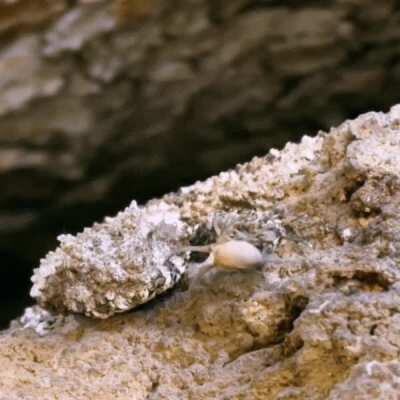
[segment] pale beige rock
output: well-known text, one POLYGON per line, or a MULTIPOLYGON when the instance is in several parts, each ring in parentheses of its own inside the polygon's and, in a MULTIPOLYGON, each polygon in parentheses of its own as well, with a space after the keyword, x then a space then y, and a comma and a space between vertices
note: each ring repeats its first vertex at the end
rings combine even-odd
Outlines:
MULTIPOLYGON (((183 266, 188 273, 178 286, 139 309, 101 321, 70 314, 52 317, 40 308, 31 309, 0 336, 0 399, 169 399, 212 399, 259 400, 305 399, 321 400, 355 399, 360 400, 395 399, 399 390, 400 310, 399 227, 400 171, 396 156, 400 149, 397 107, 390 113, 369 113, 313 138, 305 137, 300 144, 289 144, 280 152, 275 150, 238 167, 147 204, 139 213, 146 220, 147 210, 166 204, 178 211, 195 245, 215 241, 215 232, 208 220, 214 215, 223 216, 234 225, 226 228, 231 235, 242 233, 265 252, 265 264, 262 269, 234 273, 215 270, 202 277, 197 276, 197 260, 185 260, 183 266), (264 234, 270 220, 280 221, 280 227, 264 234)), ((50 306, 54 298, 45 296, 55 287, 68 300, 63 282, 72 282, 67 264, 62 275, 48 269, 53 265, 50 256, 45 263, 47 272, 42 269, 36 272, 43 303, 50 306)), ((90 231, 69 241, 78 260, 80 250, 93 239, 94 232, 90 231)), ((105 238, 119 219, 107 219, 100 228, 105 238)), ((145 263, 154 263, 152 252, 142 251, 136 255, 145 263)), ((122 253, 117 241, 109 247, 104 257, 122 253)), ((81 278, 77 262, 75 284, 81 279, 90 280, 90 270, 81 278)), ((93 271, 97 273, 104 259, 94 257, 93 271)), ((137 237, 145 249, 151 237, 137 237)), ((65 258, 63 245, 56 253, 65 258)), ((176 237, 172 231, 166 231, 166 238, 176 237)), ((126 211, 119 218, 131 218, 126 211)), ((185 234, 178 242, 187 243, 185 234)), ((100 268, 107 272, 107 264, 100 268)))

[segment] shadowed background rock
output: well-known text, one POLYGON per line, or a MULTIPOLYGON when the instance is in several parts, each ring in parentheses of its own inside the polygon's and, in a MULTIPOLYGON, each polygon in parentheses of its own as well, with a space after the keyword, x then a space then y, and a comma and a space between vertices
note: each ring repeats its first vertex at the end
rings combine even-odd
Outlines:
POLYGON ((170 1, 121 0, 117 1, 3 0, 0 5, 0 254, 2 267, 1 318, 3 325, 10 318, 6 310, 9 305, 13 315, 22 309, 19 301, 25 302, 31 271, 41 257, 56 244, 57 234, 79 231, 83 226, 125 207, 133 198, 141 202, 217 172, 309 132, 328 127, 367 109, 384 109, 397 100, 400 80, 399 24, 400 7, 396 1, 341 0, 326 2, 310 2, 245 0, 219 1, 212 0, 170 1))

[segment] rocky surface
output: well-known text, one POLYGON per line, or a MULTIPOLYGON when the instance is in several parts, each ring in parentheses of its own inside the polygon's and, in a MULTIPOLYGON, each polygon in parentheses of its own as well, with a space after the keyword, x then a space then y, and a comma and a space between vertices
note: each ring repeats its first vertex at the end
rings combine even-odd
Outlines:
POLYGON ((364 110, 387 107, 397 101, 400 82, 398 48, 400 7, 396 1, 340 0, 323 3, 311 0, 305 2, 248 0, 179 0, 175 1, 143 0, 2 0, 0 4, 0 239, 0 254, 8 287, 13 276, 20 286, 22 266, 30 276, 32 266, 55 244, 55 237, 62 232, 76 232, 106 214, 112 214, 127 206, 132 197, 141 202, 222 170, 302 135, 339 122, 364 110))
MULTIPOLYGON (((184 259, 185 276, 176 287, 134 311, 101 320, 70 314, 53 316, 39 307, 28 309, 23 317, 0 335, 0 399, 235 399, 239 400, 270 399, 330 399, 396 399, 400 386, 400 271, 399 267, 400 171, 400 105, 387 113, 368 113, 314 138, 304 137, 300 144, 288 144, 282 151, 272 150, 265 156, 147 204, 139 214, 144 215, 152 208, 167 204, 180 214, 180 218, 190 227, 188 237, 192 243, 203 244, 215 241, 215 218, 224 220, 226 236, 240 235, 259 247, 265 257, 263 269, 240 272, 210 271, 203 276, 199 273, 198 260, 184 259)), ((66 290, 71 281, 68 275, 71 264, 65 263, 62 268, 54 259, 53 279, 42 267, 35 274, 36 286, 39 281, 43 305, 60 307, 59 298, 72 299, 66 290), (59 297, 46 296, 53 286, 59 289, 59 297)), ((75 253, 91 242, 97 226, 71 241, 75 253)), ((101 229, 106 232, 116 225, 117 218, 104 221, 101 229)), ((152 253, 144 251, 143 265, 155 264, 152 253)), ((80 279, 90 280, 91 270, 83 278, 77 269, 76 285, 80 279)), ((56 253, 65 258, 65 239, 56 253)), ((138 238, 146 248, 151 235, 138 238)), ((185 246, 188 239, 185 234, 179 241, 185 246)), ((167 230, 167 237, 175 238, 175 232, 167 230)), ((119 216, 129 219, 129 209, 119 216)), ((163 247, 164 254, 170 254, 171 247, 163 247)), ((52 261, 50 256, 44 263, 48 268, 52 261)), ((122 249, 115 243, 118 255, 122 249)), ((98 266, 91 265, 94 274, 98 266)))
POLYGON ((99 318, 106 318, 118 312, 124 312, 148 301, 174 286, 185 271, 182 250, 189 235, 189 228, 180 218, 179 209, 161 202, 141 209, 134 201, 125 211, 120 213, 114 218, 107 218, 104 224, 96 224, 75 237, 71 235, 63 235, 59 237, 61 245, 56 251, 50 252, 32 278, 34 285, 31 291, 32 297, 38 297, 43 305, 59 311, 69 311, 99 318))

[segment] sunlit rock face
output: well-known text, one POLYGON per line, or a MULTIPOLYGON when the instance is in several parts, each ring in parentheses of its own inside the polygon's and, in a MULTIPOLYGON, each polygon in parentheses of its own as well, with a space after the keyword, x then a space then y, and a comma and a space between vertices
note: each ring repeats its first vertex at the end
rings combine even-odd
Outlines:
POLYGON ((104 398, 137 399, 315 399, 322 400, 395 398, 399 390, 400 306, 399 264, 400 174, 400 107, 395 107, 388 113, 369 113, 313 138, 304 137, 299 144, 288 144, 282 151, 272 150, 266 155, 140 207, 135 204, 119 214, 74 236, 63 236, 59 247, 45 258, 34 276, 33 294, 43 306, 31 308, 0 337, 0 398, 9 399, 97 399, 100 392, 104 398), (259 249, 265 260, 262 268, 236 272, 211 269, 205 276, 200 273, 198 260, 182 251, 188 243, 202 245, 218 241, 222 234, 229 238, 244 238, 259 249), (133 302, 144 289, 133 290, 133 285, 142 275, 148 277, 145 286, 154 288, 160 277, 171 283, 168 293, 157 292, 150 302, 123 314, 115 293, 133 302), (169 279, 172 259, 180 267, 176 282, 169 279), (85 298, 77 287, 93 292, 85 298), (42 307, 63 312, 49 313, 42 307))

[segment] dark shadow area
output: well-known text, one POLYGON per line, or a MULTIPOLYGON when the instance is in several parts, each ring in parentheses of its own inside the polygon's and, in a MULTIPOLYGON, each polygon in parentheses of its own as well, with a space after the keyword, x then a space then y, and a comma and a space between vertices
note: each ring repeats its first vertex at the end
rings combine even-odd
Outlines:
POLYGON ((9 254, 0 252, 1 265, 2 271, 2 278, 0 281, 0 303, 1 307, 0 312, 0 329, 6 328, 11 320, 22 314, 23 309, 34 302, 29 298, 30 282, 30 277, 32 273, 29 261, 18 257, 14 254, 9 254))

